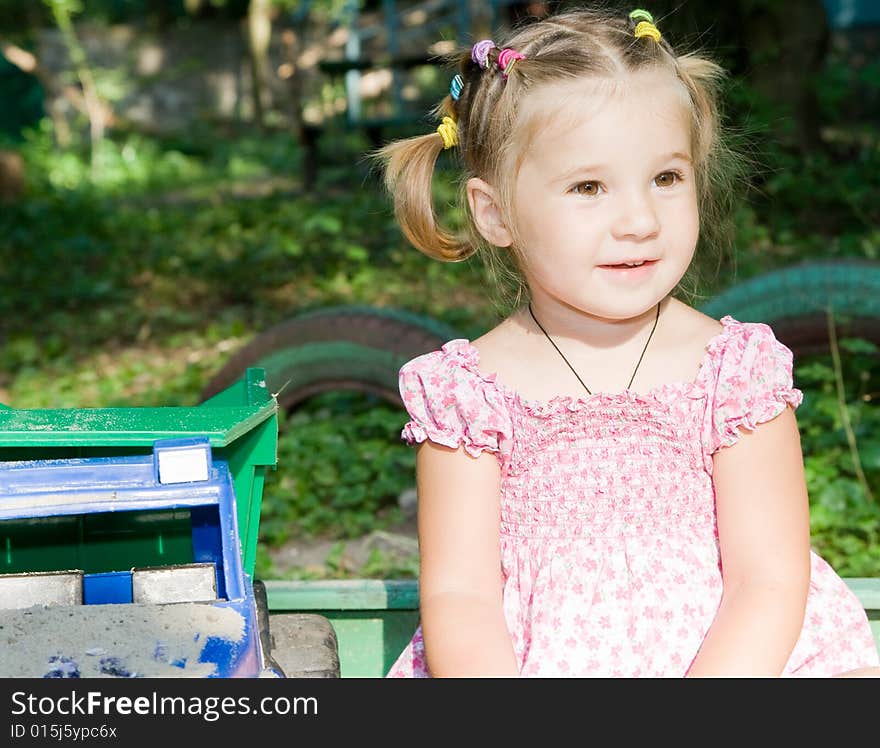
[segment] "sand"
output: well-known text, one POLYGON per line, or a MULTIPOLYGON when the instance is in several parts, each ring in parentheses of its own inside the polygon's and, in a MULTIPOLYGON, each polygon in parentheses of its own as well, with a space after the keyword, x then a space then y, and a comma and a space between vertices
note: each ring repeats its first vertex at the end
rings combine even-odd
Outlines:
POLYGON ((37 606, 16 610, 0 610, 0 677, 98 678, 103 677, 209 677, 217 671, 214 663, 198 661, 210 637, 234 643, 242 641, 245 633, 245 620, 235 609, 200 603, 176 603, 172 604, 133 604, 58 606, 37 606))

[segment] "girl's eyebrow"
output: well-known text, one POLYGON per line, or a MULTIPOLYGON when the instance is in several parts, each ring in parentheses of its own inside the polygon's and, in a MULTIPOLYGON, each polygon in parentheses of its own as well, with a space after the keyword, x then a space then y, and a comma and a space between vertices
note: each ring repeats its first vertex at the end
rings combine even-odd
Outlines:
MULTIPOLYGON (((587 174, 608 168, 605 164, 593 164, 576 167, 566 172, 552 181, 557 182, 564 182, 583 174, 587 174)), ((663 154, 656 160, 661 163, 673 160, 681 160, 691 164, 692 160, 691 156, 684 152, 676 151, 671 153, 663 154)))
POLYGON ((555 181, 563 182, 574 178, 580 175, 599 171, 607 167, 602 164, 595 164, 593 165, 589 165, 579 166, 572 169, 559 176, 555 181))
POLYGON ((691 156, 686 153, 676 151, 663 156, 658 160, 664 161, 677 159, 685 161, 691 164, 692 160, 691 156))

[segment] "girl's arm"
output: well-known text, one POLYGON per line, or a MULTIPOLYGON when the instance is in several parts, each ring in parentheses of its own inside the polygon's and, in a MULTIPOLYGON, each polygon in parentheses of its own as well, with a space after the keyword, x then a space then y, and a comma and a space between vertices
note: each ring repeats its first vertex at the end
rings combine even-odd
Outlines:
POLYGON ((500 551, 500 465, 495 455, 485 452, 475 458, 466 454, 463 448, 451 449, 426 440, 417 449, 418 527, 420 554, 420 600, 421 622, 429 670, 434 677, 519 676, 515 654, 502 611, 502 585, 500 551))
POLYGON ((801 631, 810 579, 810 541, 809 508, 799 433, 793 410, 787 406, 779 416, 742 435, 735 444, 721 449, 712 456, 722 565, 723 591, 720 608, 687 675, 691 676, 780 676, 801 631))

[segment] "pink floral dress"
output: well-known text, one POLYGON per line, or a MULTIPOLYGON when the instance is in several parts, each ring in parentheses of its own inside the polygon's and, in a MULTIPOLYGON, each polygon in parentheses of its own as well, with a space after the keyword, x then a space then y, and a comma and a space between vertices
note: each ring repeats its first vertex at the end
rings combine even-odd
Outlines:
MULTIPOLYGON (((686 675, 719 606, 722 585, 712 477, 712 453, 739 440, 739 427, 750 429, 801 403, 802 393, 792 386, 792 352, 776 339, 770 327, 725 317, 722 329, 709 343, 694 381, 663 385, 643 394, 632 392, 555 398, 544 404, 526 400, 479 369, 478 351, 465 339, 457 339, 406 364, 400 371, 400 388, 410 418, 401 435, 410 445, 426 440, 452 447, 462 445, 471 456, 486 451, 496 454, 502 466, 501 557, 504 614, 522 676, 676 677, 686 675)), ((803 630, 784 671, 786 675, 824 676, 880 663, 866 614, 857 597, 824 560, 812 552, 812 572, 803 630)), ((421 627, 388 672, 387 677, 428 677, 421 627)))

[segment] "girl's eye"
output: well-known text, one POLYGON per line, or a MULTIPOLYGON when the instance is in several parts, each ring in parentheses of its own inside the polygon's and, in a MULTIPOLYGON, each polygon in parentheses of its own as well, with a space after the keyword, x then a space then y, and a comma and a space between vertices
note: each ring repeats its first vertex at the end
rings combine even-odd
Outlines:
POLYGON ((662 173, 655 177, 654 182, 659 187, 669 187, 674 186, 677 182, 681 180, 681 176, 678 172, 672 171, 668 171, 662 173))
POLYGON ((576 184, 572 189, 575 194, 587 196, 597 196, 601 191, 601 187, 599 183, 595 181, 587 181, 576 184))

